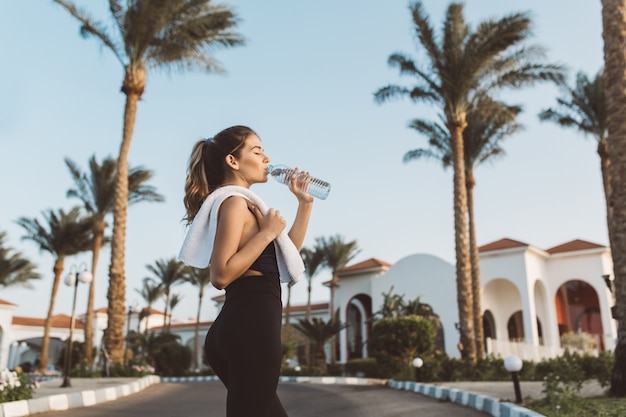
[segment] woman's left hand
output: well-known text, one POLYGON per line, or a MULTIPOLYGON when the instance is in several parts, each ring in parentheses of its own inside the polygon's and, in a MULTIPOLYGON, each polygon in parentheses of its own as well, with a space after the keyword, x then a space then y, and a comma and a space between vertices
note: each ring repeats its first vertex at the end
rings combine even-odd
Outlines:
POLYGON ((295 169, 295 174, 292 178, 289 187, 291 191, 297 198, 299 202, 309 203, 313 201, 314 197, 310 194, 305 191, 310 183, 311 179, 310 173, 307 171, 299 171, 297 167, 295 169))

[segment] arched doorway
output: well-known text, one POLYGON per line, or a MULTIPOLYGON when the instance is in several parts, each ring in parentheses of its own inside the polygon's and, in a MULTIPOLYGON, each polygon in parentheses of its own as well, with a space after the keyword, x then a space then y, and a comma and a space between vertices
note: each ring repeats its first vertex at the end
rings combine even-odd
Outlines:
POLYGON ((598 342, 598 348, 604 351, 603 334, 603 329, 599 304, 599 298, 594 288, 586 282, 579 280, 571 280, 560 286, 555 295, 555 302, 559 334, 561 336, 566 333, 571 332, 575 333, 582 332, 595 336, 598 342))
POLYGON ((371 326, 371 299, 368 295, 362 294, 358 294, 351 299, 348 304, 346 310, 346 321, 347 327, 346 331, 347 345, 347 360, 367 357, 365 341, 367 340, 371 326))

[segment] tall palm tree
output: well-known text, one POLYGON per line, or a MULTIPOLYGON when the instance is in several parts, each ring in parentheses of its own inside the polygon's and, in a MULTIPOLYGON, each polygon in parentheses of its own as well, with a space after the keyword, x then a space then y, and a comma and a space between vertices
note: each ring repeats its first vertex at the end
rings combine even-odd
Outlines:
POLYGON ((610 160, 608 151, 607 114, 603 71, 601 70, 591 79, 581 71, 577 74, 575 87, 563 86, 564 97, 558 98, 556 107, 540 111, 539 120, 553 122, 563 127, 573 128, 595 139, 597 143, 597 152, 600 158, 601 169, 606 205, 607 225, 611 224, 612 212, 610 202, 611 190, 609 166, 610 160))
POLYGON ((48 312, 44 324, 44 334, 42 342, 39 369, 41 371, 46 370, 48 363, 48 353, 50 333, 55 302, 62 273, 64 269, 64 262, 66 257, 90 250, 92 243, 92 218, 82 216, 81 208, 75 207, 67 213, 60 208, 56 214, 52 209, 42 213, 46 223, 41 223, 37 218, 20 217, 16 222, 24 229, 25 235, 21 238, 36 243, 41 251, 50 253, 55 259, 53 269, 54 277, 48 312))
POLYGON ((471 361, 476 361, 475 339, 473 322, 470 261, 467 220, 467 201, 463 146, 463 132, 467 126, 467 112, 480 98, 506 88, 519 88, 541 81, 563 82, 563 75, 561 66, 541 63, 545 53, 540 48, 523 45, 530 35, 531 20, 527 13, 514 13, 497 20, 483 20, 474 30, 467 24, 463 15, 463 4, 451 3, 448 7, 444 21, 441 36, 437 38, 422 3, 418 1, 412 4, 410 8, 419 45, 426 52, 427 62, 421 65, 416 64, 410 57, 397 53, 390 56, 388 62, 390 66, 399 68, 400 74, 414 77, 418 82, 412 87, 389 85, 381 88, 374 94, 375 102, 382 103, 395 98, 407 97, 414 102, 425 102, 437 106, 451 138, 453 177, 453 195, 457 294, 462 356, 471 361))
MULTIPOLYGON (((146 319, 151 315, 152 304, 158 300, 163 294, 163 288, 161 284, 152 278, 146 276, 142 281, 142 289, 135 289, 136 292, 141 295, 146 302, 148 306, 140 311, 139 325, 144 318, 146 319)), ((146 323, 145 333, 148 329, 148 324, 146 323)), ((140 330, 138 328, 138 333, 140 330)))
POLYGON ((171 258, 166 260, 162 259, 155 261, 154 265, 146 265, 146 267, 154 276, 161 286, 165 300, 165 306, 163 328, 164 332, 169 332, 168 321, 168 316, 170 307, 171 289, 174 285, 182 283, 186 276, 186 269, 185 265, 174 257, 171 258))
POLYGON ((331 339, 343 329, 347 326, 331 318, 327 323, 322 319, 315 317, 309 320, 299 318, 298 323, 294 324, 294 328, 303 334, 311 343, 315 354, 315 358, 313 362, 314 366, 321 370, 322 375, 327 373, 326 355, 324 347, 327 341, 331 339))
POLYGON ((21 253, 16 251, 12 248, 5 244, 6 232, 0 232, 0 286, 5 288, 20 285, 32 289, 33 287, 30 281, 36 279, 40 279, 41 275, 35 271, 36 265, 29 260, 23 257, 21 253))
MULTIPOLYGON (((307 279, 307 303, 305 316, 305 320, 310 320, 311 316, 311 305, 312 283, 314 277, 323 265, 324 261, 324 252, 313 250, 303 247, 300 252, 302 258, 305 266, 305 275, 307 279)), ((311 364, 311 344, 309 339, 307 338, 305 347, 306 363, 311 364)))
POLYGON ((167 318, 167 321, 168 331, 171 325, 171 320, 173 312, 173 310, 182 300, 183 296, 179 293, 174 293, 170 295, 169 306, 169 314, 167 318))
MULTIPOLYGON (((79 166, 69 158, 64 158, 75 186, 67 191, 67 196, 77 198, 82 202, 84 208, 93 218, 93 239, 91 272, 94 279, 90 283, 86 318, 85 323, 85 359, 90 368, 93 364, 93 330, 96 271, 100 252, 102 246, 106 227, 106 217, 113 211, 115 191, 115 184, 117 168, 117 161, 110 157, 105 158, 100 165, 93 155, 89 161, 89 174, 83 172, 79 166)), ((129 205, 141 201, 159 202, 164 201, 164 197, 156 192, 154 187, 144 184, 153 176, 152 172, 141 167, 130 167, 128 176, 129 198, 129 205)))
MULTIPOLYGON (((508 105, 484 96, 476 102, 474 107, 468 109, 467 118, 467 127, 463 133, 465 178, 466 184, 471 281, 473 326, 475 331, 475 346, 477 358, 485 356, 484 341, 484 333, 482 323, 481 290, 479 264, 479 254, 476 233, 474 195, 475 179, 474 170, 476 166, 503 156, 505 152, 501 145, 503 140, 520 130, 522 126, 515 121, 521 111, 521 107, 508 105)), ((412 150, 406 153, 404 158, 405 162, 422 158, 434 158, 440 161, 445 169, 451 166, 452 156, 451 142, 449 131, 439 123, 416 119, 409 126, 428 138, 430 147, 412 150)))
POLYGON ((201 354, 199 340, 199 331, 201 311, 205 288, 210 284, 210 268, 201 269, 188 267, 187 272, 184 279, 198 288, 198 303, 194 333, 194 369, 199 370, 201 354))
MULTIPOLYGON (((331 270, 332 277, 329 283, 330 291, 330 304, 329 306, 330 320, 338 320, 335 309, 335 293, 339 283, 338 273, 342 269, 360 252, 356 241, 344 242, 343 236, 338 235, 327 238, 321 237, 316 239, 314 250, 323 253, 323 265, 331 270)), ((331 364, 335 366, 336 360, 336 337, 333 335, 331 339, 331 364)))
POLYGON ((626 24, 626 5, 624 0, 602 0, 603 35, 604 43, 604 76, 607 112, 608 148, 611 162, 609 169, 611 191, 610 206, 612 213, 612 220, 608 227, 612 230, 609 234, 614 271, 615 305, 612 309, 613 317, 618 323, 618 339, 615 351, 615 358, 611 380, 610 395, 626 397, 626 186, 626 91, 623 87, 626 82, 626 58, 624 51, 626 36, 623 29, 626 24))
POLYGON ((128 194, 128 157, 136 119, 137 105, 145 90, 148 72, 154 69, 175 70, 183 71, 197 69, 209 72, 223 72, 223 67, 211 55, 216 49, 232 47, 243 44, 243 38, 231 30, 237 25, 237 19, 233 11, 227 6, 214 4, 211 0, 140 0, 129 2, 109 0, 109 9, 115 24, 113 28, 92 18, 68 0, 54 0, 81 23, 80 34, 85 37, 93 37, 114 54, 124 69, 124 76, 121 90, 126 96, 122 138, 118 158, 118 168, 116 181, 111 259, 109 270, 108 308, 109 316, 105 344, 113 362, 122 363, 124 347, 125 295, 125 246, 128 194))

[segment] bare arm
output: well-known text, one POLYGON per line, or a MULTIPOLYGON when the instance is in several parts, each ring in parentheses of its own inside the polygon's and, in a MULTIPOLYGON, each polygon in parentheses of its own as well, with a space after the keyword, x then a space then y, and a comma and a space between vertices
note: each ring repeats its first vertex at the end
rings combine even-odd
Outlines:
POLYGON ((218 223, 214 247, 210 265, 211 281, 216 288, 223 289, 246 272, 252 264, 260 255, 267 245, 276 238, 285 227, 285 221, 278 212, 272 209, 263 217, 256 207, 250 208, 246 200, 239 197, 232 197, 225 200, 219 210, 218 223))
POLYGON ((299 251, 302 247, 303 242, 305 238, 309 223, 310 218, 312 211, 314 198, 309 194, 301 190, 309 179, 308 172, 304 171, 302 172, 306 176, 303 178, 295 174, 289 187, 292 192, 298 199, 298 206, 295 218, 293 224, 288 233, 289 236, 299 251))

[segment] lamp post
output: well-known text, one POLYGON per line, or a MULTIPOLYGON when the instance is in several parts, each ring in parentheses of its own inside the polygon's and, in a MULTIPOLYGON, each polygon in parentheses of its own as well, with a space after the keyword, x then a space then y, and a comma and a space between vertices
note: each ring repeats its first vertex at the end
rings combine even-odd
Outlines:
POLYGON ((420 369, 423 365, 423 359, 419 357, 415 357, 412 361, 412 364, 415 370, 415 381, 419 383, 420 377, 420 369))
POLYGON ((73 337, 73 333, 75 326, 75 318, 76 300, 78 284, 79 282, 88 283, 92 281, 93 277, 91 273, 87 269, 86 264, 82 263, 80 267, 80 273, 76 267, 77 266, 72 266, 64 281, 66 285, 74 287, 74 291, 70 324, 70 329, 65 358, 64 367, 64 377, 61 387, 71 387, 70 375, 72 353, 73 337))
POLYGON ((522 368, 523 363, 521 359, 515 355, 510 355, 504 359, 504 366, 507 371, 511 373, 512 378, 514 386, 515 396, 516 400, 514 401, 518 404, 522 403, 522 398, 519 379, 518 373, 522 368))
POLYGON ((129 348, 130 342, 129 343, 130 329, 130 325, 131 317, 135 310, 135 309, 134 305, 129 305, 128 310, 127 325, 125 342, 123 363, 126 367, 127 363, 127 353, 129 348))

